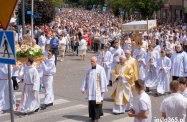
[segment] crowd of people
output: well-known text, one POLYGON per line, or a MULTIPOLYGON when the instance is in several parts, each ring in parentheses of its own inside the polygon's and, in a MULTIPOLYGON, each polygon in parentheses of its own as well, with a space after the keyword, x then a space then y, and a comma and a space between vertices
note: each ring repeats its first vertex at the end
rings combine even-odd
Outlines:
MULTIPOLYGON (((151 122, 152 118, 152 109, 151 100, 148 93, 154 89, 156 89, 156 95, 171 94, 161 102, 160 110, 164 119, 172 118, 183 119, 184 122, 187 121, 186 117, 187 107, 187 31, 186 33, 187 28, 185 24, 177 23, 171 23, 157 26, 157 27, 146 32, 140 32, 141 40, 136 41, 134 32, 122 33, 122 22, 121 18, 108 13, 101 13, 94 10, 86 10, 75 8, 66 8, 61 10, 50 24, 41 26, 36 26, 34 32, 34 37, 33 41, 39 45, 43 52, 45 59, 39 66, 34 65, 34 61, 32 57, 28 57, 26 65, 12 67, 13 73, 13 87, 16 91, 19 87, 17 81, 18 78, 23 79, 24 85, 23 95, 18 107, 14 105, 14 109, 25 114, 32 112, 37 112, 40 108, 39 93, 41 81, 46 90, 45 101, 41 108, 42 109, 53 105, 54 98, 53 87, 53 76, 56 72, 56 66, 59 61, 64 61, 66 55, 72 54, 80 57, 80 61, 84 61, 87 52, 95 53, 96 56, 91 58, 91 66, 86 73, 85 79, 81 85, 81 92, 87 94, 89 103, 89 117, 94 121, 99 119, 103 115, 102 108, 104 97, 104 93, 108 91, 108 87, 113 87, 111 96, 114 101, 114 105, 112 110, 114 114, 118 115, 127 112, 130 117, 135 117, 135 122, 151 122), (133 101, 135 96, 135 90, 138 95, 137 100, 137 104, 134 108, 133 101)), ((8 79, 7 64, 0 64, 2 68, 0 70, 0 110, 5 110, 9 109, 8 94, 8 79)), ((16 41, 21 45, 24 41, 23 37, 15 32, 16 41)), ((25 36, 31 37, 31 30, 29 24, 26 28, 26 32, 25 36)), ((12 25, 9 30, 16 30, 12 25)))

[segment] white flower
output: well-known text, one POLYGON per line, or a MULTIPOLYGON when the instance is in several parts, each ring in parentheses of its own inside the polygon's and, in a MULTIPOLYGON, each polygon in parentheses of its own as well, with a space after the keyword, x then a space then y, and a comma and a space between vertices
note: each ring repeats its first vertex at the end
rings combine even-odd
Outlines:
POLYGON ((29 54, 32 55, 35 53, 33 51, 29 51, 29 54))

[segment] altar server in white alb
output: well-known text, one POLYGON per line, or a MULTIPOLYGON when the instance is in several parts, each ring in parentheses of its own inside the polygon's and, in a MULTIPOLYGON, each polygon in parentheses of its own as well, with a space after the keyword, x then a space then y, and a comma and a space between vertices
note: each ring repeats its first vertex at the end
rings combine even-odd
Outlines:
POLYGON ((135 58, 138 63, 138 65, 140 73, 140 79, 143 80, 145 79, 145 71, 146 61, 145 60, 146 52, 144 48, 142 48, 142 43, 139 43, 138 46, 138 48, 134 50, 133 54, 133 58, 135 58))
MULTIPOLYGON (((111 77, 109 78, 112 78, 112 74, 114 70, 119 62, 119 58, 124 55, 124 51, 123 50, 120 46, 120 41, 118 40, 116 40, 114 46, 115 44, 115 48, 114 48, 110 50, 113 56, 113 61, 111 65, 111 77)), ((110 82, 110 85, 112 85, 112 82, 110 82)))
POLYGON ((42 109, 45 109, 46 107, 53 106, 54 98, 53 83, 53 76, 56 72, 56 67, 54 61, 55 61, 54 52, 51 50, 48 51, 48 55, 47 59, 44 60, 41 65, 42 65, 43 71, 43 84, 46 90, 44 104, 42 107, 42 109))
MULTIPOLYGON (((9 94, 8 79, 8 66, 9 65, 5 64, 0 63, 0 111, 2 111, 10 109, 9 94)), ((15 108, 15 97, 13 92, 13 107, 15 108)), ((11 90, 13 91, 13 89, 11 90)))
POLYGON ((176 48, 176 53, 175 51, 171 58, 172 64, 172 74, 173 80, 176 80, 180 77, 186 77, 187 75, 187 56, 186 51, 185 53, 182 49, 182 46, 181 45, 177 45, 176 48))
POLYGON ((99 65, 100 63, 101 67, 102 65, 105 70, 106 75, 107 77, 107 81, 112 80, 110 78, 111 68, 111 64, 113 60, 113 57, 110 51, 108 51, 109 46, 105 44, 104 46, 104 50, 101 51, 98 57, 98 63, 99 65))
POLYGON ((81 89, 80 87, 81 92, 86 94, 87 96, 89 107, 89 117, 94 121, 99 119, 103 114, 102 110, 103 98, 104 94, 107 90, 107 83, 108 83, 105 72, 104 68, 98 64, 97 63, 97 59, 96 57, 92 57, 91 60, 91 65, 92 67, 88 69, 88 70, 82 84, 81 85, 81 89))
POLYGON ((111 52, 113 55, 113 62, 111 67, 113 71, 114 70, 116 66, 119 62, 119 60, 120 56, 124 55, 124 51, 123 50, 120 46, 120 42, 121 41, 117 40, 115 42, 115 48, 112 49, 111 52))
POLYGON ((146 55, 146 65, 147 63, 146 68, 145 83, 146 89, 148 92, 150 87, 152 88, 156 86, 157 84, 157 61, 159 57, 159 52, 155 51, 154 50, 153 45, 151 44, 149 44, 148 49, 148 51, 146 55))
POLYGON ((157 94, 156 92, 157 96, 159 94, 163 94, 170 91, 169 86, 171 79, 171 62, 170 58, 167 57, 166 54, 165 50, 161 50, 161 57, 158 59, 157 64, 157 71, 158 75, 157 86, 157 94))
POLYGON ((33 112, 37 112, 39 109, 40 105, 39 92, 40 78, 37 70, 33 64, 34 60, 32 57, 28 57, 26 65, 23 66, 23 73, 22 77, 24 80, 24 88, 22 92, 22 95, 20 103, 17 109, 18 109, 19 112, 26 114, 33 112))

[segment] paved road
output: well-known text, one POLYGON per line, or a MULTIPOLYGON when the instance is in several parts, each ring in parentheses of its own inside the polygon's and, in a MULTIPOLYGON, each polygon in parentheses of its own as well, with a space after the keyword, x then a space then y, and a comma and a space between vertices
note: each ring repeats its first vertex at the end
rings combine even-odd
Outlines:
MULTIPOLYGON (((96 54, 90 53, 87 56, 85 61, 80 61, 78 56, 66 56, 64 62, 58 62, 57 67, 57 74, 55 75, 54 82, 54 87, 55 97, 54 106, 51 107, 37 113, 29 115, 24 116, 20 116, 15 114, 15 122, 78 122, 89 121, 88 114, 87 100, 85 100, 85 96, 81 94, 79 89, 86 70, 90 65, 89 62, 90 57, 96 54)), ((110 95, 111 87, 109 87, 109 92, 105 95, 105 99, 103 108, 104 112, 104 116, 98 121, 101 122, 131 122, 134 120, 131 118, 127 117, 126 113, 122 115, 113 115, 112 112, 113 101, 111 100, 110 95)), ((150 94, 152 101, 153 117, 158 118, 160 117, 159 109, 160 103, 163 99, 163 98, 167 96, 155 97, 153 93, 150 93, 150 94)), ((0 113, 0 122, 10 122, 9 113, 0 113)), ((22 88, 20 88, 20 91, 16 91, 15 94, 18 102, 20 100, 21 96, 21 92, 22 88)), ((41 102, 45 101, 44 100, 44 94, 42 91, 40 94, 41 102)), ((136 98, 134 98, 134 105, 136 102, 136 98)))

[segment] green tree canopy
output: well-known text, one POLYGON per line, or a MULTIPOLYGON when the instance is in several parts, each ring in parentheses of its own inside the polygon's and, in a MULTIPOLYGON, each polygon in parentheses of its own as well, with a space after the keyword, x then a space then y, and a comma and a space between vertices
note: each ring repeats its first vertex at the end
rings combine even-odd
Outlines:
POLYGON ((139 13, 140 11, 143 18, 144 19, 146 19, 146 17, 151 18, 151 17, 155 11, 159 11, 157 10, 161 9, 162 5, 163 5, 162 0, 136 0, 135 3, 135 9, 139 11, 139 13))
MULTIPOLYGON (((41 1, 37 0, 34 0, 34 24, 37 25, 47 24, 51 22, 54 19, 55 15, 55 6, 52 1, 53 0, 45 0, 41 1)), ((31 11, 31 0, 25 0, 25 22, 26 24, 30 24, 31 22, 31 15, 26 12, 31 11)), ((18 10, 19 24, 23 23, 22 22, 22 4, 20 3, 18 7, 18 10)))
POLYGON ((64 0, 52 0, 52 1, 55 6, 55 7, 62 8, 64 4, 64 0))
POLYGON ((132 0, 108 0, 108 4, 110 8, 112 11, 112 13, 113 11, 115 15, 118 15, 119 13, 119 8, 126 12, 130 13, 130 12, 133 8, 132 0))

